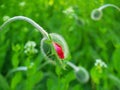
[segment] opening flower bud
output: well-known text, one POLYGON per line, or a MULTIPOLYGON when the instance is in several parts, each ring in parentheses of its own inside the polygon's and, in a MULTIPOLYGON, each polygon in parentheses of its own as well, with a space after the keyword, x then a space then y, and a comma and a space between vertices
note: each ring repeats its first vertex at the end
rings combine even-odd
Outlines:
POLYGON ((56 51, 58 56, 60 59, 64 59, 69 58, 70 55, 69 52, 68 46, 66 42, 62 36, 58 34, 54 33, 51 33, 49 34, 51 38, 53 43, 53 47, 54 47, 56 51))
POLYGON ((44 55, 46 58, 47 59, 52 59, 50 60, 56 59, 55 56, 55 52, 56 54, 58 57, 58 58, 64 60, 62 59, 66 59, 70 57, 68 47, 66 42, 63 37, 58 34, 52 33, 50 35, 49 33, 51 40, 51 41, 46 38, 43 38, 41 41, 41 50, 44 55))
POLYGON ((53 45, 56 51, 58 56, 59 56, 60 59, 64 59, 64 52, 62 48, 58 43, 54 42, 53 41, 53 45))

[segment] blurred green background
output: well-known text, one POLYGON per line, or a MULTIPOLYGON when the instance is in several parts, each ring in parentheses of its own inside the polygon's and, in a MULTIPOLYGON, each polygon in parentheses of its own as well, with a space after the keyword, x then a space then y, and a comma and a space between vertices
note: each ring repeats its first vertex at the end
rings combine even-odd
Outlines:
POLYGON ((109 7, 103 10, 103 17, 98 21, 92 20, 90 16, 93 9, 100 7, 102 5, 110 3, 116 5, 120 8, 120 1, 118 0, 60 0, 0 0, 0 26, 9 18, 20 15, 28 17, 32 19, 40 25, 49 33, 57 33, 63 36, 67 43, 69 47, 70 52, 72 56, 71 62, 78 66, 82 66, 87 69, 90 75, 90 79, 87 83, 83 84, 77 81, 73 70, 69 67, 65 70, 60 69, 60 67, 54 66, 50 64, 45 64, 45 59, 42 54, 40 50, 40 43, 42 36, 33 26, 23 21, 16 21, 10 24, 3 29, 0 33, 0 90, 120 90, 120 49, 120 13, 116 8, 109 7), (39 52, 35 54, 27 55, 24 52, 24 45, 29 41, 33 41, 37 44, 36 48, 39 52), (104 69, 100 74, 98 71, 94 70, 95 66, 95 59, 100 59, 107 64, 107 69, 104 69), (10 71, 21 66, 25 66, 30 68, 26 71, 16 71, 11 74, 10 71))

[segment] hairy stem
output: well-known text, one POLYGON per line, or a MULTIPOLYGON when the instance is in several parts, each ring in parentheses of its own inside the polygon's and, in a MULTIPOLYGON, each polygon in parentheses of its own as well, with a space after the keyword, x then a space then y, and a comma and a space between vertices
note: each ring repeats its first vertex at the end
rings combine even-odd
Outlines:
POLYGON ((109 7, 113 7, 120 11, 120 8, 117 6, 113 4, 106 4, 97 9, 99 10, 103 10, 105 8, 109 7))
POLYGON ((18 20, 22 20, 27 22, 31 24, 32 25, 41 32, 43 36, 49 38, 49 36, 47 32, 39 25, 34 21, 32 19, 22 16, 15 16, 15 17, 8 19, 0 28, 1 31, 5 26, 14 21, 18 20))
POLYGON ((8 73, 6 76, 7 77, 13 73, 19 71, 27 71, 29 69, 27 67, 23 66, 13 69, 9 72, 8 73))
POLYGON ((79 69, 79 68, 72 63, 71 62, 67 62, 68 65, 76 71, 80 70, 79 69))

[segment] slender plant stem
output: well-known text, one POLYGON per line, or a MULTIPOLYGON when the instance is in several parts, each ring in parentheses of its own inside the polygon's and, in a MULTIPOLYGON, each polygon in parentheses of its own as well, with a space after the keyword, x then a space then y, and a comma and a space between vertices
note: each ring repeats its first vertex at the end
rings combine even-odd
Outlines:
POLYGON ((76 71, 78 71, 80 69, 72 63, 68 61, 67 64, 76 71))
POLYGON ((37 70, 39 70, 46 66, 47 65, 51 63, 50 59, 49 61, 44 62, 37 70))
POLYGON ((8 73, 6 76, 7 77, 13 73, 19 71, 27 71, 29 69, 27 67, 23 66, 13 69, 9 72, 8 73))
POLYGON ((24 16, 15 16, 15 17, 8 19, 0 28, 1 31, 5 26, 14 21, 18 20, 22 20, 27 22, 31 24, 42 33, 43 36, 48 38, 49 40, 49 36, 47 32, 39 25, 34 21, 31 19, 24 16))
POLYGON ((113 4, 106 4, 97 9, 99 10, 103 10, 105 8, 109 7, 113 7, 120 11, 120 8, 117 6, 113 4))

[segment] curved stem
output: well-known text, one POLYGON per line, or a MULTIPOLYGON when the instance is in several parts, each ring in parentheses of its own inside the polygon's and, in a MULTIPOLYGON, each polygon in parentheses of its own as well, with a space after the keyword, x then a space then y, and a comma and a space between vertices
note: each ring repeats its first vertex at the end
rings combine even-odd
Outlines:
POLYGON ((47 65, 51 63, 51 61, 49 60, 45 62, 36 70, 40 70, 41 69, 47 65))
POLYGON ((18 71, 27 71, 29 69, 27 67, 23 66, 13 69, 9 72, 8 73, 6 76, 7 77, 11 74, 18 71))
POLYGON ((31 24, 42 33, 43 36, 49 38, 49 36, 47 32, 39 25, 34 21, 32 19, 22 16, 15 16, 15 17, 8 19, 0 28, 1 31, 5 26, 14 21, 18 20, 22 20, 27 22, 31 24))
POLYGON ((78 71, 80 69, 72 63, 68 61, 67 64, 76 71, 78 71))
POLYGON ((113 82, 114 82, 114 83, 120 90, 120 79, 114 75, 112 74, 108 74, 108 78, 113 82))
POLYGON ((113 4, 106 4, 97 9, 99 10, 103 10, 105 8, 109 7, 113 7, 120 11, 120 8, 117 6, 113 4))

